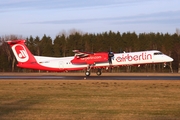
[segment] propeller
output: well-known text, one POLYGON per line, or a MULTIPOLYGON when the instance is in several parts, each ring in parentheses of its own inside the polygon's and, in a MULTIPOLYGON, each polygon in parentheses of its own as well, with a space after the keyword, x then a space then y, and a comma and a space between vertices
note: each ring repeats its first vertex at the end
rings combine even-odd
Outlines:
POLYGON ((114 53, 110 51, 108 53, 108 57, 109 65, 113 64, 112 63, 112 58, 114 57, 114 53))

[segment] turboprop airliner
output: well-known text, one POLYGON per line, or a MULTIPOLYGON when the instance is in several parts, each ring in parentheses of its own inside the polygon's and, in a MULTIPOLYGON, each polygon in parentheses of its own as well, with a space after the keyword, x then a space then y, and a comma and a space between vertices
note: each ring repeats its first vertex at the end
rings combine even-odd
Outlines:
POLYGON ((146 51, 122 53, 105 52, 89 53, 85 52, 81 52, 78 50, 74 50, 72 51, 76 54, 74 56, 66 57, 55 57, 37 56, 33 55, 29 50, 24 43, 25 43, 25 40, 15 40, 11 41, 7 41, 7 42, 10 46, 17 60, 18 61, 17 66, 21 68, 33 69, 37 70, 54 71, 59 72, 70 71, 85 70, 85 74, 86 76, 90 76, 91 72, 90 73, 91 69, 97 69, 97 75, 101 75, 102 73, 101 69, 106 68, 129 65, 135 65, 148 64, 163 63, 172 62, 173 60, 172 58, 168 56, 157 50, 146 51))

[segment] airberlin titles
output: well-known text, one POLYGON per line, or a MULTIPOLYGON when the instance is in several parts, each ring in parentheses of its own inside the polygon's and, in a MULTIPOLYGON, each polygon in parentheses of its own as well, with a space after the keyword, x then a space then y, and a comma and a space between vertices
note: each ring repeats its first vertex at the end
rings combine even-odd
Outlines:
POLYGON ((132 61, 147 60, 151 60, 152 59, 152 55, 150 54, 146 54, 146 52, 141 52, 143 53, 136 55, 138 54, 122 54, 122 55, 117 57, 116 60, 117 62, 121 62, 132 61))
POLYGON ((89 56, 91 57, 79 58, 82 60, 91 60, 102 59, 102 56, 89 56))

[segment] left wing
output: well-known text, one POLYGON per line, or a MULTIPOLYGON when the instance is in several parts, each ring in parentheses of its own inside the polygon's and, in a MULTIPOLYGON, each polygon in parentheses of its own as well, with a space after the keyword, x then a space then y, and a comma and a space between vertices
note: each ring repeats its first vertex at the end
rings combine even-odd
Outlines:
POLYGON ((74 54, 75 52, 75 57, 80 58, 89 57, 87 56, 92 55, 92 53, 81 52, 78 50, 73 50, 74 54))

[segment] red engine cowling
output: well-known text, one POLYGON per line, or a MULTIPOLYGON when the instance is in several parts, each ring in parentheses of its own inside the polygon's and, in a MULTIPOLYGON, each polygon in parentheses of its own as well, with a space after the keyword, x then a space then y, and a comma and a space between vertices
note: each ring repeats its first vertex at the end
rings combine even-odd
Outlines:
POLYGON ((76 64, 93 64, 101 62, 105 62, 108 61, 108 53, 106 53, 102 52, 104 53, 99 53, 89 54, 89 55, 85 57, 75 56, 73 60, 71 60, 71 63, 76 64))

